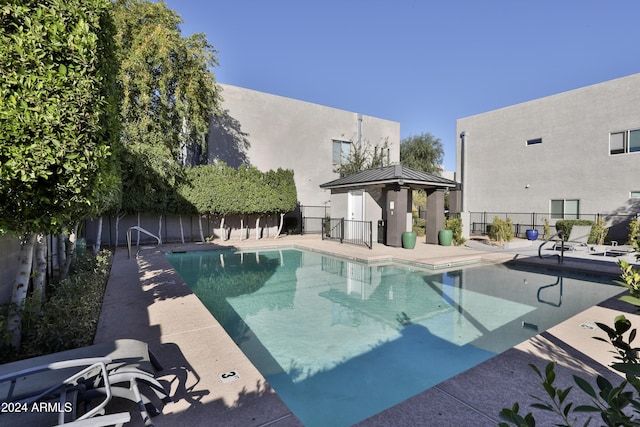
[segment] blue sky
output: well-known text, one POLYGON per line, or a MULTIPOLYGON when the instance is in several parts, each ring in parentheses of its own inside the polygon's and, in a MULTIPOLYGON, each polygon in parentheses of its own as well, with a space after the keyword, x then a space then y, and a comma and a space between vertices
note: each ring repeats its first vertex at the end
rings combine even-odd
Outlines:
POLYGON ((320 1, 268 0, 167 0, 166 4, 183 17, 182 33, 203 32, 218 51, 219 67, 213 71, 220 82, 401 122, 401 138, 427 131, 441 139, 445 150, 445 168, 455 170, 456 119, 640 72, 639 37, 634 24, 640 14, 640 1, 568 0, 486 0, 324 0, 320 1))

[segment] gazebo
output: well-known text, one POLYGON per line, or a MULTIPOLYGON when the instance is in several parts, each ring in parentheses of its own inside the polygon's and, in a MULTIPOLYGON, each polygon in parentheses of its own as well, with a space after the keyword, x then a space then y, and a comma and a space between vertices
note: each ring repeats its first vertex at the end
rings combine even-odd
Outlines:
POLYGON ((427 196, 426 232, 426 243, 438 244, 438 230, 443 229, 444 213, 444 195, 446 190, 454 190, 458 187, 455 181, 400 165, 392 165, 367 170, 337 179, 320 185, 321 188, 331 190, 332 216, 342 216, 347 219, 378 222, 382 227, 373 228, 376 239, 390 246, 402 247, 402 233, 412 229, 412 194, 410 190, 425 189, 427 196), (385 233, 381 237, 378 233, 385 233))

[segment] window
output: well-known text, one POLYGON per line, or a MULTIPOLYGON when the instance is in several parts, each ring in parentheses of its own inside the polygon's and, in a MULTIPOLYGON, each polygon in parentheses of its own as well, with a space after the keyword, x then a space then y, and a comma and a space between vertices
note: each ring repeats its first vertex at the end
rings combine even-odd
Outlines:
POLYGON ((540 144, 542 143, 542 138, 535 138, 537 139, 533 139, 527 140, 526 144, 527 146, 531 145, 540 144))
POLYGON ((632 130, 610 133, 610 154, 619 154, 640 151, 640 129, 636 129, 632 130))
POLYGON ((563 199, 559 200, 551 200, 550 207, 550 217, 553 219, 579 219, 579 200, 572 199, 563 199))
POLYGON ((351 151, 351 142, 347 141, 333 140, 333 161, 334 169, 348 162, 351 151))
POLYGON ((630 194, 630 198, 640 198, 640 191, 631 191, 630 194))

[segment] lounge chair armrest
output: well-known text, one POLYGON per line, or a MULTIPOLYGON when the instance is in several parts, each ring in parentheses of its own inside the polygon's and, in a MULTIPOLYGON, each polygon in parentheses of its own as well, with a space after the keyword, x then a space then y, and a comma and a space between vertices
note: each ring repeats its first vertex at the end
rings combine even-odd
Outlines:
MULTIPOLYGON (((11 400, 17 379, 31 375, 34 375, 48 371, 65 369, 77 367, 85 367, 66 378, 58 381, 38 393, 28 396, 23 396, 20 401, 29 403, 36 402, 51 395, 60 392, 63 397, 65 386, 73 386, 81 379, 102 376, 104 383, 104 398, 102 402, 77 419, 82 420, 92 417, 103 410, 112 397, 111 387, 109 382, 107 365, 112 359, 105 357, 89 358, 68 360, 37 366, 2 376, 1 380, 5 381, 11 381, 11 386, 7 396, 7 400, 11 400)), ((60 412, 58 422, 64 423, 64 413, 60 412)))
MULTIPOLYGON (((65 369, 70 367, 86 365, 89 361, 93 361, 93 363, 80 371, 67 378, 59 384, 53 386, 39 394, 29 398, 28 401, 33 402, 45 397, 61 387, 63 384, 71 385, 75 384, 78 380, 86 376, 89 378, 96 377, 95 371, 99 370, 104 382, 104 399, 97 405, 80 417, 79 416, 78 421, 90 418, 102 411, 111 399, 112 393, 106 366, 112 359, 107 358, 89 358, 85 359, 81 359, 57 362, 52 363, 48 365, 50 369, 65 369)), ((59 422, 64 423, 64 413, 59 413, 59 422)))
POLYGON ((14 379, 35 374, 49 370, 54 370, 93 365, 97 363, 104 363, 105 365, 111 362, 111 359, 107 357, 97 357, 95 358, 91 358, 73 359, 36 366, 28 368, 18 371, 3 375, 0 375, 0 383, 13 380, 14 379))

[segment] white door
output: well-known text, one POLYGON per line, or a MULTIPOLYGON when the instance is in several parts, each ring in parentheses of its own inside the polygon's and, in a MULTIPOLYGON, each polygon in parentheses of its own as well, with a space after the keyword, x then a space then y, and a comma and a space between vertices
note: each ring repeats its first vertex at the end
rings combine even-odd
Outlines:
POLYGON ((364 199, 363 190, 358 190, 354 191, 350 191, 348 199, 348 220, 360 221, 364 221, 364 199))
POLYGON ((350 191, 348 195, 348 217, 345 219, 351 220, 345 224, 345 239, 363 239, 363 224, 359 222, 350 222, 353 221, 364 221, 364 194, 363 190, 357 190, 355 191, 350 191))

